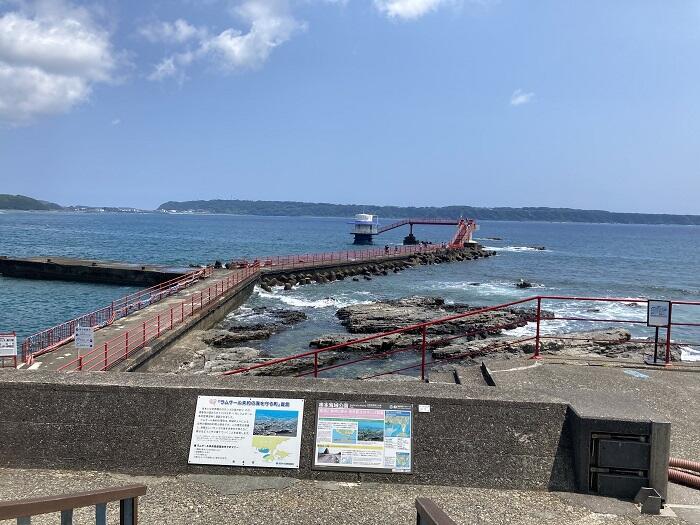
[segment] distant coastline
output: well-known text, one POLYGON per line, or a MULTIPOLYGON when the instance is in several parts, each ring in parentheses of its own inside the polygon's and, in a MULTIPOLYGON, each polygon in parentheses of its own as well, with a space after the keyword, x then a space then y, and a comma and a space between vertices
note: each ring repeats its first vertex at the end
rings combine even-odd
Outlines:
POLYGON ((370 213, 387 218, 440 218, 471 217, 483 220, 508 221, 594 223, 614 224, 700 225, 700 215, 651 214, 611 212, 599 210, 583 210, 567 208, 529 207, 518 208, 502 207, 493 208, 464 206, 428 207, 408 207, 348 204, 310 203, 291 201, 212 200, 198 200, 196 201, 171 201, 161 204, 158 209, 162 212, 231 214, 236 215, 283 216, 351 217, 358 213, 370 213))
POLYGON ((0 210, 25 211, 140 213, 152 212, 186 214, 223 214, 227 215, 283 217, 320 217, 324 218, 351 217, 358 213, 373 213, 382 218, 445 218, 468 217, 483 220, 529 222, 672 225, 700 225, 700 215, 628 213, 566 208, 532 207, 513 208, 509 207, 484 207, 462 206, 428 207, 411 207, 347 204, 313 203, 289 201, 217 200, 169 201, 161 204, 156 211, 127 207, 62 206, 58 204, 19 195, 0 194, 0 210))

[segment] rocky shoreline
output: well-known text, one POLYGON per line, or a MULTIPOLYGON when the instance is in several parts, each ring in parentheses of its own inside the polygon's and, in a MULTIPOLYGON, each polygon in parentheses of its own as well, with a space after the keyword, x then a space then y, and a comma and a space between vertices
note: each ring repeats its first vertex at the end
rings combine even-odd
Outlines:
MULTIPOLYGON (((335 314, 346 332, 324 334, 309 342, 310 350, 331 347, 403 327, 470 312, 480 311, 474 315, 455 318, 443 323, 425 326, 426 346, 429 362, 443 362, 439 367, 474 365, 484 360, 499 360, 530 355, 535 351, 534 337, 508 335, 508 330, 523 327, 536 320, 536 311, 531 308, 515 308, 482 311, 483 307, 465 304, 448 304, 440 297, 410 297, 401 299, 354 305, 339 309, 335 314)), ((242 320, 226 321, 213 330, 197 331, 189 335, 189 357, 181 361, 176 373, 213 374, 254 366, 279 359, 252 345, 307 319, 302 311, 260 307, 251 312, 251 321, 242 320)), ((654 347, 644 342, 632 341, 630 331, 617 328, 606 328, 601 330, 571 333, 541 339, 540 352, 545 355, 557 355, 562 357, 639 359, 643 354, 649 354, 654 347)), ((423 337, 422 328, 344 346, 318 354, 318 363, 320 367, 369 355, 384 360, 394 353, 420 355, 423 337)), ((276 364, 246 372, 251 375, 284 375, 303 374, 313 369, 313 356, 276 364)), ((672 344, 671 359, 680 360, 680 348, 672 344)), ((554 313, 542 312, 544 319, 554 319, 554 313)))

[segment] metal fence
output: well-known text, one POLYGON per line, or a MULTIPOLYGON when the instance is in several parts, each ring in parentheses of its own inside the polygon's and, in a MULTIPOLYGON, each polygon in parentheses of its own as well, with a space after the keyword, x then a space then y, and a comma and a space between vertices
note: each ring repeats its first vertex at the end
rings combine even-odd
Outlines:
POLYGON ((194 293, 168 308, 161 311, 134 327, 97 346, 93 350, 70 361, 57 370, 61 371, 104 371, 123 361, 163 334, 174 329, 209 305, 216 301, 230 290, 234 288, 244 286, 259 275, 260 269, 258 265, 252 265, 232 274, 225 278, 214 282, 207 288, 194 293))
POLYGON ((659 360, 665 366, 671 366, 671 345, 700 349, 700 341, 693 339, 672 339, 674 330, 684 337, 700 330, 700 301, 670 301, 670 323, 662 329, 661 337, 657 340, 651 336, 655 329, 647 327, 646 310, 648 299, 632 298, 606 298, 551 296, 534 296, 499 305, 470 310, 466 312, 348 341, 338 344, 308 351, 225 372, 223 376, 247 373, 266 374, 265 368, 292 365, 296 377, 312 376, 319 377, 325 372, 370 361, 385 360, 389 357, 404 354, 417 360, 407 365, 359 377, 363 379, 402 372, 420 371, 420 377, 424 380, 431 365, 483 355, 501 350, 507 350, 525 343, 531 343, 532 359, 540 359, 543 342, 550 339, 568 340, 583 340, 599 344, 611 344, 609 340, 597 340, 593 337, 581 337, 567 336, 567 332, 559 334, 547 327, 548 323, 553 324, 563 321, 575 321, 581 326, 594 324, 631 326, 636 332, 631 339, 623 341, 649 345, 647 356, 651 360, 656 343, 660 346, 662 355, 659 360), (477 316, 490 312, 510 310, 530 306, 534 311, 532 332, 511 338, 485 339, 485 345, 477 350, 468 350, 442 359, 433 359, 429 351, 460 339, 468 339, 483 335, 485 331, 492 335, 506 335, 502 331, 513 327, 511 323, 493 324, 486 329, 480 328, 466 329, 458 334, 442 336, 431 333, 431 327, 477 316), (545 307, 562 301, 579 304, 599 304, 608 303, 638 305, 634 314, 626 318, 605 316, 601 317, 574 315, 545 315, 545 307), (347 357, 351 348, 370 342, 374 348, 380 350, 358 358, 347 357), (412 344, 395 347, 389 338, 399 334, 410 335, 413 340, 412 344), (387 351, 381 351, 383 342, 387 342, 387 351), (681 317, 680 307, 686 309, 681 317), (644 338, 642 332, 648 333, 644 338))
POLYGON ((26 362, 33 356, 38 356, 51 351, 68 342, 74 337, 76 327, 85 326, 98 328, 109 325, 118 319, 155 303, 187 287, 203 278, 209 277, 212 272, 211 267, 199 269, 149 288, 122 297, 114 301, 109 305, 29 336, 24 341, 22 345, 22 359, 26 362))

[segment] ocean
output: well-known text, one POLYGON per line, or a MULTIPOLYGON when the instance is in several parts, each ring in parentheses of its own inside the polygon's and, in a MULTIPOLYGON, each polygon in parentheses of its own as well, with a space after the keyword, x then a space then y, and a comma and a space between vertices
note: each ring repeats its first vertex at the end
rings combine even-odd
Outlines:
MULTIPOLYGON (((305 286, 286 292, 277 289, 270 293, 257 289, 249 302, 231 316, 250 319, 256 306, 281 307, 303 310, 309 319, 262 343, 274 356, 305 351, 309 341, 324 332, 342 331, 334 312, 341 306, 418 294, 444 297, 447 301, 480 305, 494 305, 533 295, 632 297, 700 301, 700 226, 665 226, 481 221, 476 237, 485 246, 498 252, 497 257, 459 263, 418 267, 396 274, 361 282, 343 281, 305 286), (513 284, 522 278, 534 283, 534 289, 519 289, 513 284)), ((276 217, 245 216, 40 212, 0 212, 0 256, 64 256, 180 266, 270 255, 332 251, 352 248, 348 218, 276 217)), ((21 338, 97 308, 136 289, 128 287, 14 279, 0 276, 0 331, 16 331, 21 338)), ((645 319, 645 309, 634 305, 612 303, 595 305, 601 318, 645 319)), ((413 231, 419 239, 437 242, 449 241, 453 233, 453 226, 416 226, 413 231)), ((590 315, 591 304, 563 300, 544 307, 567 316, 590 315)), ((378 236, 377 244, 400 244, 409 227, 403 227, 378 236)), ((557 321, 547 324, 548 331, 601 328, 571 321, 557 321)), ((700 307, 678 310, 678 319, 700 322, 700 307)), ((642 329, 635 329, 642 335, 650 335, 642 329)))

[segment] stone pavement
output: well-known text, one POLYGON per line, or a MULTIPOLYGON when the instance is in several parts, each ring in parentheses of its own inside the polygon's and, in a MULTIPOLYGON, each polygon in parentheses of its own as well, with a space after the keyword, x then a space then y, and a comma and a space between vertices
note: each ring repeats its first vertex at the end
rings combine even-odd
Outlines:
MULTIPOLYGON (((595 525, 698 524, 691 513, 699 511, 690 507, 671 507, 667 516, 641 516, 633 504, 612 499, 566 493, 366 483, 320 482, 287 478, 209 475, 185 475, 174 477, 136 477, 115 473, 0 469, 0 496, 3 500, 114 486, 129 483, 142 483, 148 485, 148 494, 139 501, 139 523, 144 525, 249 524, 375 525, 416 523, 414 501, 417 496, 430 497, 459 524, 523 524, 556 525, 562 524, 595 525)), ((76 511, 74 519, 77 524, 94 522, 94 508, 76 511)), ((38 525, 58 523, 58 515, 45 515, 33 519, 32 523, 38 525)), ((118 523, 118 503, 109 505, 108 520, 110 524, 118 523)), ((2 525, 10 525, 11 521, 0 521, 2 525)))

